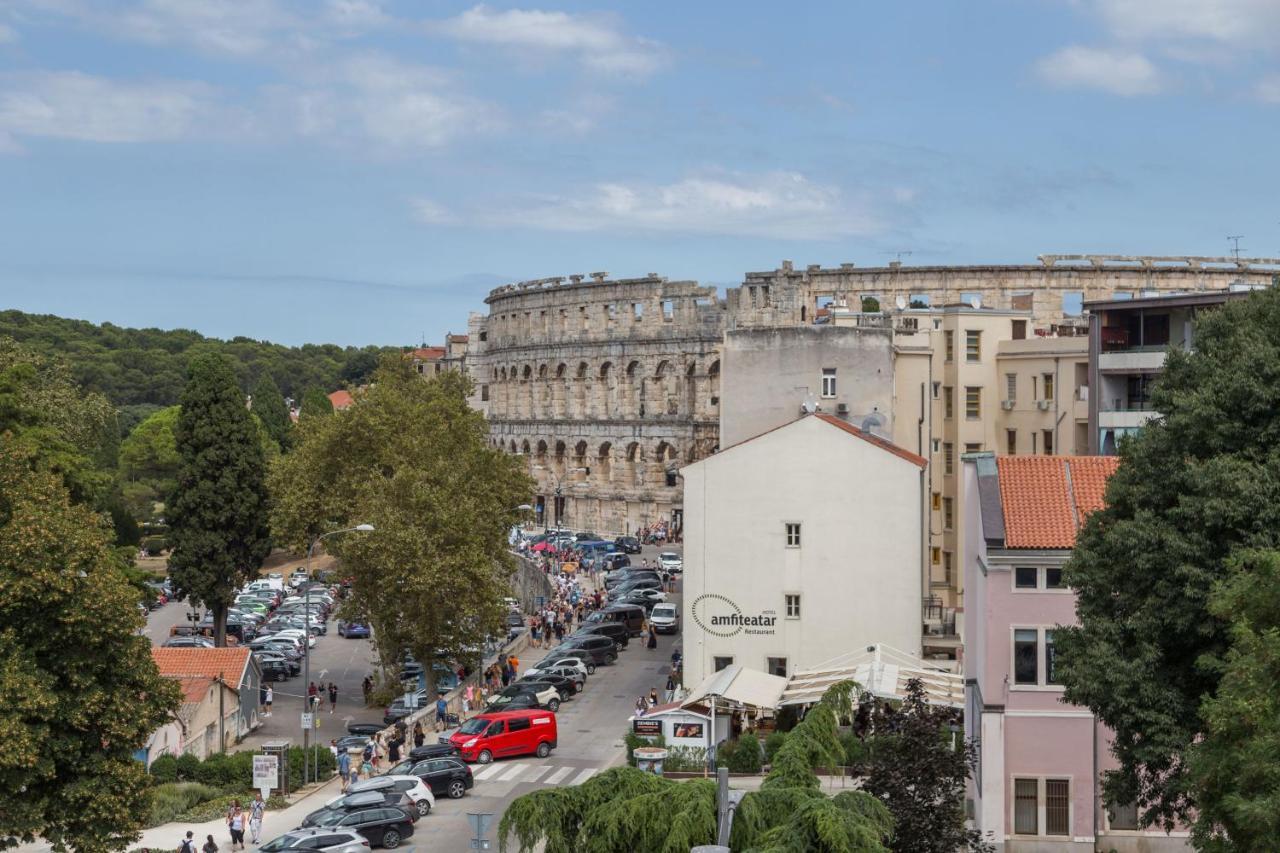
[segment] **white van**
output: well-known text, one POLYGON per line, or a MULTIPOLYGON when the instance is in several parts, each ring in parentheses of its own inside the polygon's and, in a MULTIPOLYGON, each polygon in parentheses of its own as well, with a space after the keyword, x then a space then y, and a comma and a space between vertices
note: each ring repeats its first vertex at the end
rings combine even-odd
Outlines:
POLYGON ((677 605, 673 603, 657 603, 652 609, 649 616, 649 621, 656 633, 674 633, 678 632, 679 617, 677 605))

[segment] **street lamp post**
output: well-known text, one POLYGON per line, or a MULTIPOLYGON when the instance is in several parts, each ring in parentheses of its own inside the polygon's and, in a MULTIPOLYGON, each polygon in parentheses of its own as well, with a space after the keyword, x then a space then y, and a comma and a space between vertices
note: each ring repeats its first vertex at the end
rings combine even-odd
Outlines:
MULTIPOLYGON (((375 530, 374 526, 369 524, 360 524, 354 527, 329 532, 316 537, 309 544, 306 563, 307 587, 304 593, 304 684, 304 714, 314 714, 310 692, 309 667, 311 639, 311 627, 310 594, 312 586, 311 581, 311 562, 315 547, 322 540, 331 536, 351 532, 371 532, 375 530)), ((310 776, 311 755, 307 748, 314 722, 314 717, 311 724, 304 729, 304 767, 303 784, 307 782, 310 776)), ((318 782, 318 753, 317 755, 315 778, 318 782)))
MULTIPOLYGON (((575 467, 567 469, 563 474, 557 475, 553 468, 542 465, 534 465, 535 469, 545 471, 549 473, 554 483, 554 497, 553 506, 558 512, 559 508, 559 500, 562 496, 562 483, 565 475, 579 473, 590 473, 590 469, 586 467, 575 467)), ((544 515, 544 532, 549 532, 548 518, 544 515)), ((561 522, 557 514, 557 525, 561 522)))

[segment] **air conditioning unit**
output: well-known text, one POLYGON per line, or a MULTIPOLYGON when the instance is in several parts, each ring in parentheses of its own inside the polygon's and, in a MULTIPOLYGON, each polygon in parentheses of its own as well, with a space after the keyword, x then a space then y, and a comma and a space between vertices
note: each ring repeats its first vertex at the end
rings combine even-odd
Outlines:
POLYGON ((1011 411, 1014 407, 1014 400, 1004 400, 1001 404, 1001 408, 1005 411, 1011 411))
POLYGON ((837 404, 836 409, 837 414, 843 416, 848 414, 849 410, 848 404, 843 402, 837 404))
POLYGON ((1051 405, 1051 400, 1038 400, 1037 405, 1038 409, 1042 411, 1048 411, 1051 405))

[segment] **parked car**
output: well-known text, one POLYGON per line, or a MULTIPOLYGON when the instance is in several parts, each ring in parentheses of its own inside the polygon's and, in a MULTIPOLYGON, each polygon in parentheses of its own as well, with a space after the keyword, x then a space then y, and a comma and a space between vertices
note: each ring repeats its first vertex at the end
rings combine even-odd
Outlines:
POLYGON ((377 808, 387 805, 401 805, 402 801, 407 802, 402 793, 393 789, 379 789, 356 793, 351 793, 337 797, 327 802, 320 808, 306 815, 301 822, 301 828, 323 825, 331 825, 347 814, 370 808, 377 808))
POLYGON ((522 702, 517 704, 537 705, 553 712, 559 709, 561 702, 560 691, 553 685, 546 682, 517 682, 510 685, 494 696, 488 699, 488 709, 494 711, 506 710, 518 697, 527 696, 533 697, 533 703, 522 702))
POLYGON ((611 639, 601 636, 579 636, 567 637, 554 651, 564 650, 592 659, 597 665, 614 663, 618 655, 618 647, 611 639))
POLYGON ((434 795, 458 799, 474 786, 474 778, 471 770, 458 755, 458 748, 450 744, 437 744, 449 750, 450 755, 446 757, 434 757, 423 760, 410 759, 397 765, 390 770, 388 774, 407 774, 421 779, 431 790, 434 795))
POLYGON ((518 678, 514 684, 521 684, 533 682, 548 683, 556 687, 562 702, 571 696, 576 695, 579 689, 576 680, 556 674, 545 673, 534 676, 526 675, 518 678))
POLYGON ((677 606, 673 603, 661 602, 654 606, 649 615, 649 621, 655 632, 660 633, 676 633, 679 629, 679 614, 677 606))
POLYGON ((637 605, 613 603, 603 609, 590 614, 583 624, 615 622, 625 624, 633 637, 638 637, 642 631, 646 617, 645 609, 637 605))
POLYGON ((523 676, 556 675, 572 680, 575 684, 578 692, 582 691, 585 687, 587 672, 585 667, 577 663, 570 663, 567 658, 563 661, 550 663, 545 665, 541 662, 525 671, 523 676))
POLYGON ((605 580, 605 588, 607 592, 627 583, 642 580, 650 580, 661 582, 661 576, 656 570, 632 567, 627 567, 621 570, 610 573, 605 580))
POLYGON ((262 673, 263 681, 284 681, 293 676, 288 661, 280 657, 270 658, 258 655, 258 660, 262 673))
POLYGON ((659 563, 662 568, 669 573, 677 574, 682 572, 682 559, 681 555, 673 552, 662 552, 659 557, 659 563))
POLYGON ((543 711, 520 710, 504 712, 485 712, 466 721, 450 739, 459 749, 463 760, 486 764, 497 758, 532 753, 541 758, 546 758, 558 743, 556 715, 543 711))
POLYGON ((652 589, 641 589, 629 593, 616 599, 614 603, 622 605, 637 605, 643 607, 648 613, 657 604, 666 600, 666 594, 660 590, 652 589))
POLYGON ((422 778, 416 775, 387 773, 389 774, 363 779, 351 784, 348 790, 348 795, 373 791, 385 793, 397 792, 409 798, 421 818, 427 816, 435 803, 434 793, 422 778))
POLYGON ((323 853, 368 853, 370 845, 367 839, 354 830, 343 828, 310 828, 306 829, 295 829, 265 843, 258 849, 264 853, 283 853, 283 851, 319 851, 323 853))
POLYGON ((614 541, 614 545, 622 552, 626 554, 640 554, 642 550, 642 545, 638 538, 631 536, 619 536, 614 541))
POLYGON ((576 630, 571 636, 595 634, 608 637, 613 640, 619 647, 624 648, 629 644, 630 632, 626 625, 619 622, 600 622, 586 624, 576 630))
POLYGON ((402 840, 411 836, 414 831, 414 820, 409 812, 396 806, 386 806, 363 809, 344 814, 335 812, 331 823, 322 824, 337 829, 351 829, 362 835, 374 846, 379 846, 391 849, 398 847, 402 840))
POLYGON ((200 636, 173 636, 166 639, 162 645, 164 648, 214 648, 214 643, 212 639, 200 636))
POLYGON ((361 723, 352 721, 347 724, 347 730, 350 735, 359 735, 372 736, 384 730, 386 726, 379 723, 361 723))
POLYGON ((588 657, 579 654, 573 649, 561 649, 550 652, 526 672, 536 672, 543 671, 551 667, 569 666, 578 669, 583 675, 594 675, 596 668, 594 660, 588 657))
POLYGON ((349 735, 338 738, 336 742, 336 746, 340 751, 355 752, 362 752, 370 741, 370 736, 362 734, 358 735, 349 735))

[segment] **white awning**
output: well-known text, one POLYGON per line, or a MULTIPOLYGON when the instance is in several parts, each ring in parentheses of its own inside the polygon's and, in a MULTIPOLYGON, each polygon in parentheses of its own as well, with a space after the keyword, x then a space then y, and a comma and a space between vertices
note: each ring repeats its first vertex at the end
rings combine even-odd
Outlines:
POLYGON ((787 679, 732 664, 724 669, 709 676, 693 690, 681 704, 683 708, 695 708, 705 712, 714 696, 719 706, 723 704, 760 709, 776 709, 787 683, 787 679))
POLYGON ((836 658, 815 666, 795 671, 780 697, 779 706, 815 704, 831 685, 850 679, 858 683, 863 691, 880 698, 898 700, 905 698, 907 681, 918 678, 924 687, 927 701, 931 704, 956 708, 964 708, 964 681, 962 675, 934 667, 917 657, 885 645, 876 645, 866 650, 836 658))

